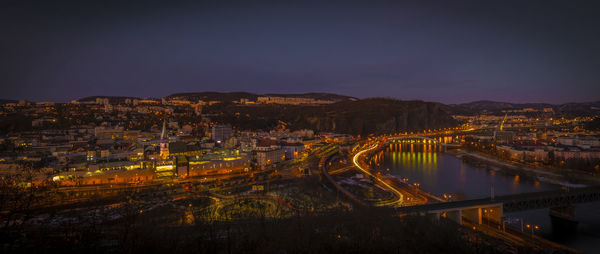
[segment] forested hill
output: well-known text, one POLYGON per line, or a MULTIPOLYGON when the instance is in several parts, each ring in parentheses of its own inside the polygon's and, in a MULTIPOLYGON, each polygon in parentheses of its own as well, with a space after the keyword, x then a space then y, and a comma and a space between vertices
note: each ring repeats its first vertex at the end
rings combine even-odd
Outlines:
POLYGON ((217 115, 210 118, 219 122, 233 125, 240 129, 253 130, 260 129, 267 130, 277 126, 279 120, 284 121, 289 129, 312 129, 319 132, 330 132, 367 135, 372 133, 377 134, 449 127, 453 127, 457 125, 456 121, 440 108, 439 104, 420 101, 405 101, 383 98, 372 98, 353 101, 348 100, 326 105, 315 106, 281 105, 251 105, 247 106, 233 105, 222 105, 222 107, 207 108, 208 112, 217 115))

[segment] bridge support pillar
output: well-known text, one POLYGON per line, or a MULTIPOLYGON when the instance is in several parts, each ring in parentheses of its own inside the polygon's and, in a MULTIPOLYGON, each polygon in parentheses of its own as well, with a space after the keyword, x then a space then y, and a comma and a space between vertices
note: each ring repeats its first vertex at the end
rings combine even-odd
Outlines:
POLYGON ((579 222, 577 220, 575 216, 574 208, 571 204, 566 206, 558 207, 554 207, 550 208, 549 214, 551 219, 552 229, 553 233, 558 235, 565 234, 569 234, 575 232, 577 228, 579 222))
POLYGON ((482 209, 478 207, 474 208, 464 209, 462 212, 462 218, 474 224, 482 224, 482 209))
POLYGON ((454 211, 450 211, 446 212, 446 218, 447 218, 461 225, 463 224, 462 221, 462 211, 460 210, 456 210, 454 211))
POLYGON ((484 212, 483 215, 485 218, 487 220, 497 224, 501 224, 502 222, 503 210, 502 205, 497 206, 482 208, 484 212))
POLYGON ((440 219, 440 212, 437 212, 433 213, 428 213, 427 216, 426 214, 427 218, 429 218, 435 221, 439 221, 440 219))

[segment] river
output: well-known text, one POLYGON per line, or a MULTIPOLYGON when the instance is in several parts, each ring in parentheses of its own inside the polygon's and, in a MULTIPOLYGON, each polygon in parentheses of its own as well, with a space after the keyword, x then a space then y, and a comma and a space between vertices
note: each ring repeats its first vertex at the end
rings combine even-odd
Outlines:
MULTIPOLYGON (((393 144, 373 156, 371 163, 373 167, 400 178, 408 178, 409 183, 418 183, 419 188, 441 197, 445 195, 457 200, 489 197, 493 194, 497 196, 502 195, 561 189, 561 186, 507 173, 498 169, 489 169, 477 167, 466 163, 460 159, 442 152, 442 148, 436 145, 414 144, 393 144)), ((520 227, 522 220, 526 224, 538 225, 539 229, 534 232, 535 234, 577 250, 587 253, 597 253, 600 243, 600 202, 595 203, 575 205, 575 214, 579 224, 576 233, 566 235, 553 232, 548 209, 533 210, 522 212, 505 214, 505 216, 513 221, 512 226, 520 227)))

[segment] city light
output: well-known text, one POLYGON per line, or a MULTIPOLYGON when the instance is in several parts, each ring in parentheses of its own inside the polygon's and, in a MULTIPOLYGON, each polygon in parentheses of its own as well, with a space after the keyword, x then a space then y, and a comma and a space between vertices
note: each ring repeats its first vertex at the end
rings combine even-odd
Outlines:
POLYGON ((357 2, 335 1, 261 3, 220 1, 211 3, 183 1, 154 3, 100 2, 11 1, 0 8, 2 85, 0 112, 0 253, 128 252, 329 253, 480 253, 596 253, 599 219, 596 212, 600 197, 600 117, 598 55, 600 51, 599 16, 593 1, 551 3, 508 0, 497 4, 484 1, 458 4, 414 1, 357 2))

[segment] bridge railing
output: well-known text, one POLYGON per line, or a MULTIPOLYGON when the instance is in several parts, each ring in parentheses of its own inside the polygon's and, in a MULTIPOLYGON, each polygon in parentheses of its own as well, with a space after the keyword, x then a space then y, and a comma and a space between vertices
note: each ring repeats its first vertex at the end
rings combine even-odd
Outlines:
POLYGON ((502 201, 505 212, 513 212, 532 209, 548 208, 574 204, 591 202, 600 201, 600 187, 589 187, 585 188, 573 189, 566 191, 553 191, 537 193, 529 193, 505 196, 496 198, 501 201, 502 201))

